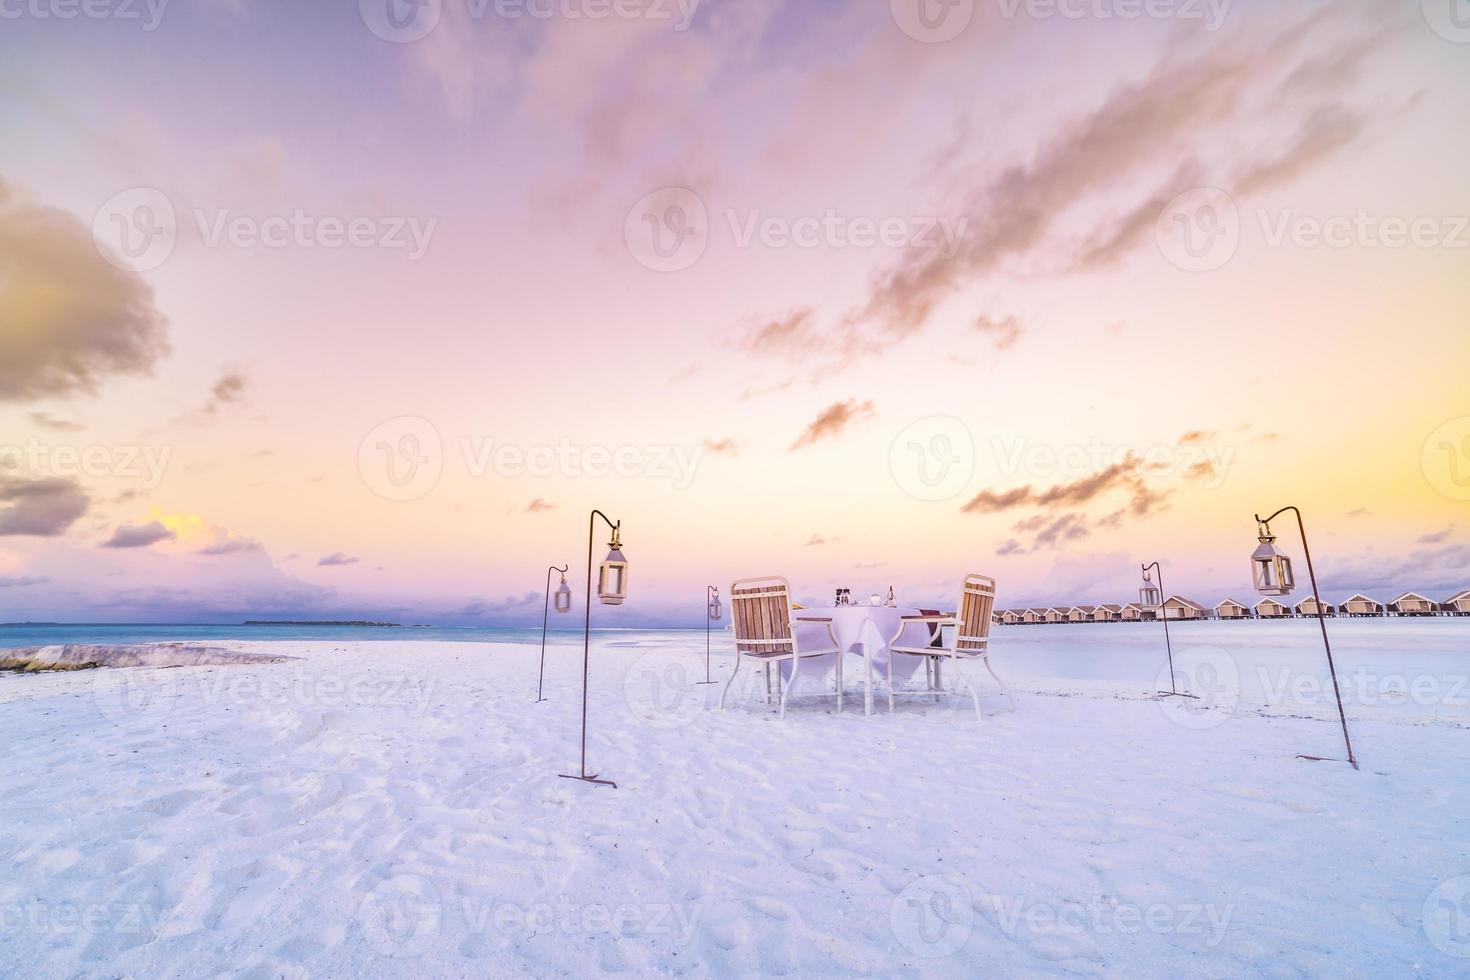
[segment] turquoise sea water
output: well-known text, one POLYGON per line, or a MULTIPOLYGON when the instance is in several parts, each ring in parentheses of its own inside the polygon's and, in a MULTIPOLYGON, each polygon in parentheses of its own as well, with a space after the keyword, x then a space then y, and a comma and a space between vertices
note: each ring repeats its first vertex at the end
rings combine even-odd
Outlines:
MULTIPOLYGON (((392 627, 195 625, 167 624, 0 624, 0 649, 63 644, 128 644, 169 641, 279 640, 344 641, 439 641, 485 643, 540 643, 541 628, 479 627, 392 627)), ((630 643, 656 641, 703 642, 703 630, 592 630, 604 643, 624 635, 630 643)), ((564 644, 580 640, 581 630, 553 630, 548 634, 554 643, 564 644)), ((715 632, 716 641, 723 634, 715 632)))

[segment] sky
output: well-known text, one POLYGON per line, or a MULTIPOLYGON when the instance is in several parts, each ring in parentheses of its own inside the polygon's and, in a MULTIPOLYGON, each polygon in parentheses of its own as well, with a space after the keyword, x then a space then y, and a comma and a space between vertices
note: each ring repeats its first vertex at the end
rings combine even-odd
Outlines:
MULTIPOLYGON (((705 585, 780 573, 807 602, 894 590, 907 605, 951 606, 967 572, 995 576, 1001 606, 1135 600, 1141 562, 1162 561, 1170 593, 1249 601, 1256 514, 1299 505, 1326 595, 1470 589, 1470 14, 1462 0, 1315 3, 1184 0, 384 0, 307 5, 238 0, 0 0, 0 621, 230 622, 245 618, 365 618, 461 625, 539 622, 547 566, 567 564, 580 604, 592 508, 622 522, 630 600, 594 613, 600 625, 699 624, 705 585)), ((1282 547, 1301 561, 1295 527, 1277 522, 1282 547)))

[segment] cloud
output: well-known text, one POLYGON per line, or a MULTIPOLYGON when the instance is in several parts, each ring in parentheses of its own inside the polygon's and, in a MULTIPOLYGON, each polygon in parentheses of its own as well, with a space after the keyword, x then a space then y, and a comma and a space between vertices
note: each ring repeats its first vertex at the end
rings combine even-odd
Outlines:
POLYGON ((225 537, 195 552, 202 556, 223 556, 264 551, 263 546, 257 540, 246 538, 225 537))
POLYGON ((0 477, 0 535, 25 535, 52 537, 61 535, 86 513, 90 505, 89 497, 75 481, 59 478, 28 479, 0 477))
POLYGON ((1219 434, 1215 431, 1207 430, 1192 430, 1183 434, 1179 439, 1180 445, 1191 445, 1204 443, 1212 440, 1219 434))
POLYGON ((359 562, 359 558, 347 555, 341 552, 336 552, 319 559, 317 563, 318 567, 326 567, 343 566, 355 564, 359 562))
POLYGON ((825 545, 829 543, 828 539, 821 535, 813 533, 803 547, 815 547, 825 545))
POLYGON ((1024 333, 1016 317, 1010 316, 997 320, 987 315, 981 315, 974 323, 975 329, 983 335, 988 336, 996 351, 1004 351, 1012 348, 1024 333))
POLYGON ((526 513, 540 513, 552 511, 556 509, 557 505, 548 502, 543 498, 538 497, 532 500, 525 510, 526 513))
POLYGON ((760 355, 773 355, 792 358, 819 352, 827 348, 829 342, 817 325, 814 308, 804 307, 784 317, 772 319, 751 328, 741 340, 738 345, 748 352, 760 355))
POLYGON ((852 425, 875 416, 873 401, 858 403, 854 398, 845 401, 836 403, 823 410, 790 447, 792 451, 809 446, 821 440, 838 437, 852 425))
POLYGON ((1082 514, 1076 513, 1066 513, 1048 522, 1043 522, 1037 533, 1030 550, 1035 551, 1057 548, 1064 543, 1085 538, 1091 533, 1082 514))
POLYGON ((38 427, 58 432, 78 432, 87 428, 83 424, 53 416, 45 412, 32 412, 29 417, 32 423, 38 427))
POLYGON ((1112 489, 1122 486, 1131 488, 1137 493, 1143 487, 1139 472, 1143 466, 1137 456, 1131 454, 1124 460, 1096 473, 1069 483, 1058 484, 1044 490, 1029 485, 998 493, 990 490, 981 491, 961 508, 964 513, 995 513, 1026 505, 1049 507, 1076 505, 1088 502, 1112 489))
POLYGON ((999 556, 1008 556, 1024 553, 1025 549, 1017 539, 1008 539, 997 548, 996 553, 999 556))
POLYGON ((1438 545, 1447 543, 1453 535, 1453 526, 1437 532, 1426 534, 1417 539, 1417 543, 1423 545, 1438 545))
POLYGON ((497 600, 476 599, 468 603, 455 612, 456 616, 474 618, 517 612, 534 608, 539 615, 544 599, 543 594, 532 591, 518 596, 510 596, 497 600))
MULTIPOLYGON (((240 404, 243 400, 247 386, 247 380, 243 373, 236 371, 228 371, 219 378, 212 388, 207 403, 190 417, 194 422, 206 422, 214 420, 226 409, 240 404)), ((264 450, 255 455, 269 455, 271 450, 264 450)))
POLYGON ((156 520, 138 526, 127 524, 121 525, 115 529, 112 535, 102 546, 106 548, 119 549, 129 549, 146 547, 161 541, 177 539, 177 533, 156 520))
POLYGON ((1366 516, 1371 512, 1366 508, 1359 507, 1346 512, 1344 516, 1350 519, 1366 516))
POLYGON ((81 392, 94 393, 105 379, 115 375, 146 375, 168 351, 166 320, 156 308, 152 291, 137 274, 115 267, 101 255, 88 228, 67 212, 24 202, 0 179, 0 269, 7 271, 0 285, 0 401, 27 401, 81 392))
POLYGON ((707 452, 719 455, 737 456, 739 452, 739 445, 733 438, 725 438, 718 440, 705 440, 702 444, 702 448, 707 452))
POLYGON ((0 576, 0 588, 20 588, 37 585, 45 584, 50 581, 48 578, 36 576, 0 576))

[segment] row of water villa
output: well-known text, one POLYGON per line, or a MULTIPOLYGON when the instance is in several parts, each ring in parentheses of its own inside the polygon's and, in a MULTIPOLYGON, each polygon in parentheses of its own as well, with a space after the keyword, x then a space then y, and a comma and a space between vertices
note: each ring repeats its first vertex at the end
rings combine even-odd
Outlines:
MULTIPOLYGON (((1316 597, 1308 597, 1291 606, 1269 597, 1249 606, 1232 598, 1225 598, 1211 608, 1178 595, 1169 597, 1158 607, 1147 607, 1138 603, 1064 606, 997 610, 993 615, 994 622, 1001 625, 1025 625, 1155 621, 1162 617, 1172 621, 1275 619, 1315 617, 1318 612, 1316 597)), ((1363 594, 1352 595, 1338 604, 1324 603, 1321 611, 1325 616, 1360 617, 1404 616, 1409 617, 1470 616, 1470 590, 1464 590, 1440 602, 1415 592, 1406 592, 1386 604, 1363 594)))

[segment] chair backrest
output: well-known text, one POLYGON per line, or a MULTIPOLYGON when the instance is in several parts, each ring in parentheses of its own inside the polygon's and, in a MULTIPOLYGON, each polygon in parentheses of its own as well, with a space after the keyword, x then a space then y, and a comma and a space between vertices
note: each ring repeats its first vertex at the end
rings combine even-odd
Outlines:
POLYGON ((746 653, 792 653, 794 649, 791 622, 790 586, 786 579, 777 575, 737 580, 730 587, 730 603, 737 650, 746 653))
POLYGON ((961 651, 970 650, 987 650, 996 593, 996 584, 994 578, 972 573, 966 577, 962 587, 961 603, 957 615, 961 623, 956 643, 956 649, 961 651))

